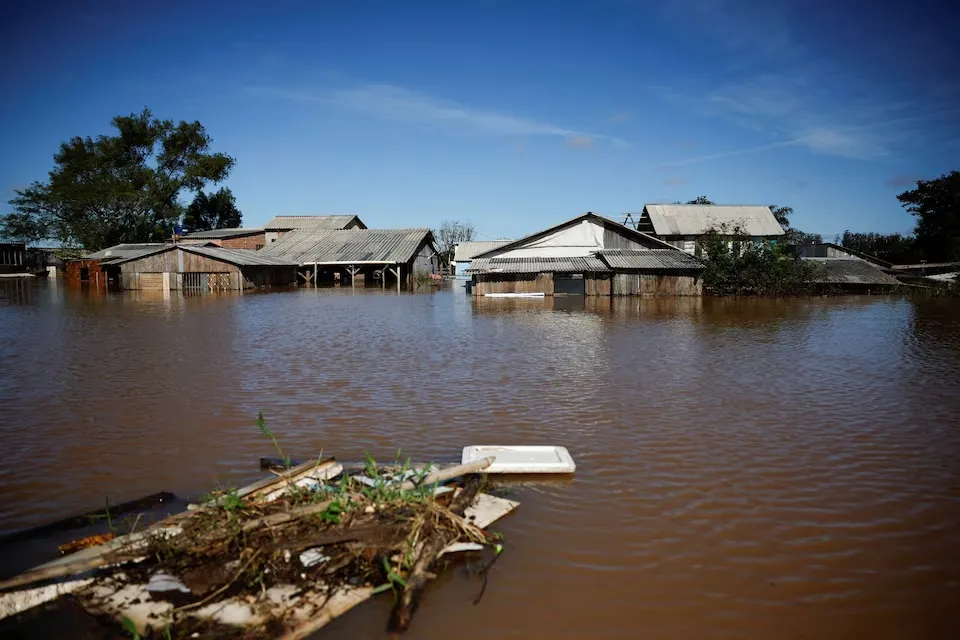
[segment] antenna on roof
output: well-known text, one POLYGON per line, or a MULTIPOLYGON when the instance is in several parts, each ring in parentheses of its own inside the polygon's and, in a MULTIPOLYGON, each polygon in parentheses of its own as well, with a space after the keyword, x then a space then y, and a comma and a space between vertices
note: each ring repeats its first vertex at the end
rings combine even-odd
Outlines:
POLYGON ((624 219, 622 225, 633 229, 638 231, 638 223, 633 217, 632 213, 628 212, 629 213, 624 214, 624 219))

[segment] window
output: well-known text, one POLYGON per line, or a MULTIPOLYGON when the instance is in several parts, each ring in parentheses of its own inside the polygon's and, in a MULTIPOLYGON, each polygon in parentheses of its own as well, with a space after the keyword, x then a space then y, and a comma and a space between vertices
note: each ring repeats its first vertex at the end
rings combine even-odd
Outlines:
POLYGON ((80 268, 80 281, 82 282, 89 281, 89 268, 83 267, 84 268, 80 268))
POLYGON ((263 248, 265 246, 262 244, 256 244, 255 247, 256 250, 259 250, 263 248))

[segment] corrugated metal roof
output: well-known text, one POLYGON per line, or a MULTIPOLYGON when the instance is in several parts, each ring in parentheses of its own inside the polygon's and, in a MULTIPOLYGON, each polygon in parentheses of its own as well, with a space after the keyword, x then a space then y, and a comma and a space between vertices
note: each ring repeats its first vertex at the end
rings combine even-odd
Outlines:
POLYGON ((849 259, 835 258, 801 258, 804 260, 821 266, 814 277, 814 281, 825 284, 850 284, 883 285, 895 286, 901 284, 897 279, 891 276, 864 260, 853 258, 849 259))
POLYGON ((475 256, 500 247, 513 242, 512 240, 497 240, 493 241, 469 241, 457 243, 455 247, 454 256, 454 261, 464 261, 472 259, 475 256))
POLYGON ((185 235, 184 238, 189 239, 217 239, 246 236, 264 232, 263 228, 232 228, 228 229, 218 229, 194 232, 185 235))
POLYGON ((530 273, 553 272, 565 273, 594 272, 607 272, 611 270, 597 257, 589 256, 587 257, 539 258, 535 257, 525 258, 479 258, 473 259, 469 272, 502 273, 530 273))
POLYGON ((597 256, 612 268, 617 269, 683 270, 704 269, 703 265, 696 257, 681 251, 665 249, 658 249, 654 250, 604 250, 597 252, 597 256))
POLYGON ((358 229, 342 230, 302 229, 290 232, 258 252, 294 261, 300 264, 317 262, 346 264, 353 262, 403 263, 412 259, 423 242, 432 236, 430 229, 358 229))
POLYGON ((644 208, 650 219, 656 234, 661 236, 680 235, 698 235, 708 231, 711 227, 725 224, 730 225, 740 224, 749 236, 780 236, 785 233, 774 216, 769 206, 753 205, 690 205, 668 204, 648 204, 644 208))
POLYGON ((356 215, 306 215, 290 216, 282 215, 275 217, 264 226, 265 230, 317 229, 338 230, 343 229, 349 225, 355 220, 361 225, 363 224, 356 215))
POLYGON ((184 251, 205 256, 234 264, 238 266, 297 266, 298 263, 281 257, 266 255, 261 251, 215 247, 187 246, 180 246, 184 251))
POLYGON ((83 256, 83 259, 107 259, 112 260, 143 255, 161 250, 165 247, 172 246, 168 243, 121 243, 83 256))

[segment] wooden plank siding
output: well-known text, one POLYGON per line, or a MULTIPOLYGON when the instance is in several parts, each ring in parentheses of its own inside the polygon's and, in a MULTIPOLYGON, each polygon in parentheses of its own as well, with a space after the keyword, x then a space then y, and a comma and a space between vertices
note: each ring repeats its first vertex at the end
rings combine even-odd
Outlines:
POLYGON ((614 296, 702 296, 702 278, 692 275, 669 275, 630 273, 616 273, 613 277, 612 292, 614 296))
POLYGON ((477 284, 472 289, 474 295, 480 296, 491 293, 541 293, 552 296, 554 292, 553 273, 541 273, 539 274, 477 274, 477 284))

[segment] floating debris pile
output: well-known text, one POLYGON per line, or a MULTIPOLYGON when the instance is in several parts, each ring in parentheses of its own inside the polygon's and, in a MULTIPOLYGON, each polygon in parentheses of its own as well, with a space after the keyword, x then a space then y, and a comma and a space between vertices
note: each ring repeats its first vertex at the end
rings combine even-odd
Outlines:
POLYGON ((380 593, 391 592, 395 601, 387 629, 400 632, 409 628, 421 592, 434 576, 438 558, 453 552, 493 550, 494 559, 502 548, 497 537, 485 528, 514 509, 518 503, 483 492, 485 476, 480 473, 495 461, 489 457, 471 463, 445 467, 398 465, 382 468, 370 459, 362 469, 345 471, 333 458, 291 466, 243 489, 219 493, 186 511, 160 521, 143 530, 90 545, 1 583, 0 617, 6 617, 67 594, 90 613, 112 619, 140 637, 304 638, 356 605, 380 593))

